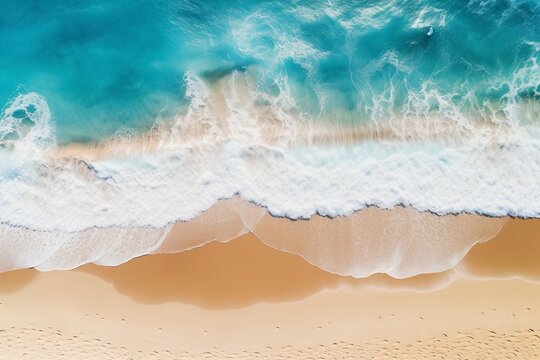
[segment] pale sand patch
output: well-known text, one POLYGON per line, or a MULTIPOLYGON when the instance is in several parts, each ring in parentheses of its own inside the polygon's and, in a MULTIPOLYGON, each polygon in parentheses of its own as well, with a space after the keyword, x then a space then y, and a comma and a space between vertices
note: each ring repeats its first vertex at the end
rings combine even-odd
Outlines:
POLYGON ((507 333, 500 333, 478 329, 468 332, 453 333, 409 343, 395 341, 381 340, 360 345, 341 341, 330 344, 302 348, 291 346, 276 348, 268 346, 258 352, 226 352, 215 349, 196 354, 184 351, 174 354, 169 351, 134 351, 124 347, 117 347, 100 339, 85 338, 76 336, 68 337, 61 332, 50 328, 43 330, 28 328, 12 328, 0 333, 0 341, 11 342, 11 346, 4 354, 5 358, 22 359, 300 359, 444 359, 509 359, 513 358, 524 359, 537 359, 540 353, 540 336, 532 329, 507 333))
POLYGON ((506 358, 534 359, 539 357, 540 307, 540 271, 539 220, 511 220, 494 240, 476 246, 455 271, 400 280, 379 275, 357 280, 330 274, 308 264, 298 256, 280 252, 262 245, 248 235, 225 244, 215 243, 183 253, 142 257, 115 268, 87 266, 75 271, 41 273, 27 269, 0 275, 0 358, 11 359, 93 358, 97 359, 150 358, 282 358, 303 359, 311 357, 334 358, 432 358, 435 353, 444 358, 506 358))

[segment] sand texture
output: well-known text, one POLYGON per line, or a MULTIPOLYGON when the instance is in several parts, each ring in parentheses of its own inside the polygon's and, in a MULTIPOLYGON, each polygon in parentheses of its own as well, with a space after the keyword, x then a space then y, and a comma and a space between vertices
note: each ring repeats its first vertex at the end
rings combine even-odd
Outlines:
POLYGON ((64 336, 61 331, 50 328, 43 330, 28 328, 10 328, 0 332, 0 340, 4 345, 2 349, 4 358, 13 359, 191 359, 446 359, 536 359, 540 357, 540 335, 533 329, 508 333, 478 330, 464 333, 446 334, 436 337, 409 342, 389 341, 384 339, 359 345, 345 342, 338 342, 303 348, 288 346, 277 348, 268 347, 258 352, 225 352, 214 349, 200 353, 160 351, 147 352, 135 351, 109 343, 97 338, 83 338, 75 336, 64 336))
POLYGON ((495 239, 475 246, 462 262, 452 270, 400 280, 384 275, 375 275, 365 279, 355 279, 325 272, 296 255, 272 249, 248 234, 227 243, 216 242, 181 253, 144 256, 117 267, 85 266, 76 270, 43 273, 33 270, 22 270, 0 274, 0 359, 324 359, 538 359, 540 355, 540 220, 510 220, 495 239))

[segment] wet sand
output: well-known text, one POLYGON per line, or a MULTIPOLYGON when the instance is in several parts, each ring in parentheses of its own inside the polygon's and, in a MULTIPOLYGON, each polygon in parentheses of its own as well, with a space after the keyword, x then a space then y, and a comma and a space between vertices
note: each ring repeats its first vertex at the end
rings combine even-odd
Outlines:
POLYGON ((227 243, 213 243, 181 253, 145 256, 116 267, 85 266, 73 271, 40 273, 34 270, 21 270, 0 274, 0 352, 5 359, 109 359, 266 358, 270 359, 343 358, 443 358, 501 359, 505 358, 536 359, 540 354, 540 220, 510 220, 494 239, 475 246, 457 267, 443 273, 422 275, 400 280, 384 275, 374 275, 366 279, 355 279, 328 273, 308 263, 299 256, 270 248, 249 234, 227 243))

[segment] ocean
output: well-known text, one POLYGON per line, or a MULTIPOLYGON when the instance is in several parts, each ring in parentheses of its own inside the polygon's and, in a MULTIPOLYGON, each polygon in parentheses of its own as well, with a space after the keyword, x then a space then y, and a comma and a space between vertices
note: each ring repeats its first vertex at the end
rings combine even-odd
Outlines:
POLYGON ((382 122, 394 117, 412 116, 423 117, 436 113, 456 121, 457 116, 493 122, 523 124, 537 121, 538 112, 514 111, 513 107, 528 106, 539 98, 538 54, 540 47, 540 13, 538 1, 483 1, 226 1, 159 0, 149 1, 73 1, 53 0, 45 3, 41 1, 11 1, 6 4, 0 18, 1 69, 0 98, 5 105, 18 95, 34 92, 45 98, 52 112, 58 143, 99 142, 121 130, 147 131, 158 118, 169 119, 182 112, 190 101, 185 78, 190 74, 210 85, 236 72, 247 73, 254 78, 260 102, 268 101, 266 97, 282 98, 283 106, 308 115, 314 121, 359 123, 382 122))

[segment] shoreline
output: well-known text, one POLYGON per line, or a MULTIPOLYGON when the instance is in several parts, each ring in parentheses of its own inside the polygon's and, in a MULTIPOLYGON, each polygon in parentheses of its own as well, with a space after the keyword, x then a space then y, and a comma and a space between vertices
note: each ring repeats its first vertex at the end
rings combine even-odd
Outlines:
POLYGON ((293 253, 301 256, 308 262, 329 272, 361 278, 379 272, 387 273, 397 278, 409 277, 417 274, 443 271, 453 267, 461 260, 474 244, 488 240, 497 234, 507 219, 465 214, 442 216, 405 207, 398 207, 391 210, 370 207, 346 217, 331 218, 322 216, 314 216, 309 220, 296 220, 272 216, 266 209, 237 197, 221 201, 190 221, 180 221, 163 228, 122 228, 118 227, 94 228, 74 233, 26 231, 4 225, 0 227, 5 239, 1 245, 3 249, 0 258, 3 270, 33 267, 43 271, 71 269, 90 262, 102 265, 115 266, 145 254, 176 253, 199 247, 212 241, 226 242, 247 233, 252 233, 265 244, 280 251, 293 253), (12 243, 27 232, 31 237, 24 248, 12 243), (31 243, 39 244, 44 242, 48 244, 41 253, 36 253, 31 243), (431 237, 437 233, 437 246, 433 246, 431 237), (91 240, 92 248, 87 247, 91 240))

